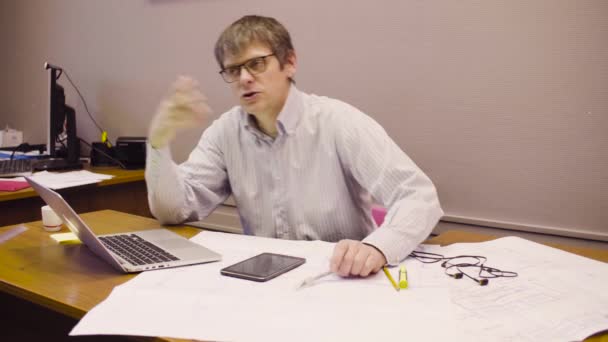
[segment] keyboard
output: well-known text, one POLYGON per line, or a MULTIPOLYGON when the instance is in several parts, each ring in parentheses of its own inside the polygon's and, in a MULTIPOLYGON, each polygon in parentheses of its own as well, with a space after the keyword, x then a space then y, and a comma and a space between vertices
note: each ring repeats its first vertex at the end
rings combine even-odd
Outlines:
POLYGON ((179 260, 179 259, 166 251, 134 234, 127 234, 123 235, 116 235, 100 237, 99 238, 106 248, 134 265, 142 265, 153 264, 163 262, 179 260))
POLYGON ((0 160, 0 177, 30 176, 33 170, 33 159, 14 159, 12 160, 0 160))

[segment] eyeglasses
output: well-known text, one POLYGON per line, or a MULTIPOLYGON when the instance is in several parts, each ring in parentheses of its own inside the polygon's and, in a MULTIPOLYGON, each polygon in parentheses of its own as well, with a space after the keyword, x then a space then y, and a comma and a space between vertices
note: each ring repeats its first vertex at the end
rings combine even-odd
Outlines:
POLYGON ((248 60, 243 63, 225 68, 219 72, 226 83, 231 83, 236 81, 240 78, 241 72, 241 68, 245 67, 244 68, 252 75, 260 74, 266 70, 267 66, 266 58, 274 55, 274 53, 267 55, 253 58, 248 60))

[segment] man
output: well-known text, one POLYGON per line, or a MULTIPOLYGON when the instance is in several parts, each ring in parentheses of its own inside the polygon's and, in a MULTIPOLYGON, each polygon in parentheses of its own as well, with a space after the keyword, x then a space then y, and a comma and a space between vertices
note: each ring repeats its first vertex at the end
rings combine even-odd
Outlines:
POLYGON ((146 177, 151 211, 163 224, 203 219, 232 194, 236 202, 245 233, 278 238, 337 241, 330 263, 330 270, 342 276, 367 276, 378 271, 386 264, 396 265, 427 237, 443 214, 433 184, 411 160, 407 157, 374 120, 346 103, 301 92, 293 85, 298 62, 288 31, 272 17, 245 16, 228 27, 220 36, 215 47, 215 55, 223 77, 240 103, 224 114, 207 128, 186 162, 179 165, 174 164, 167 146, 178 129, 203 123, 210 110, 196 83, 187 77, 178 79, 170 96, 162 102, 150 128, 146 177), (383 225, 377 230, 371 216, 372 199, 389 208, 383 225))

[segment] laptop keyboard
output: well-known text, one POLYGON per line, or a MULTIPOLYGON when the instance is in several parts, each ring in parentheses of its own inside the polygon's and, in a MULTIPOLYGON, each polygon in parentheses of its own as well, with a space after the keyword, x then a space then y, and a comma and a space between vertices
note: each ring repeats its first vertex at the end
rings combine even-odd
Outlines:
POLYGON ((163 262, 179 260, 178 258, 155 245, 134 234, 126 234, 122 235, 117 235, 98 237, 105 246, 114 253, 134 265, 142 265, 153 264, 163 262))
POLYGON ((33 165, 33 159, 14 159, 12 160, 0 160, 0 177, 26 176, 32 175, 33 165))

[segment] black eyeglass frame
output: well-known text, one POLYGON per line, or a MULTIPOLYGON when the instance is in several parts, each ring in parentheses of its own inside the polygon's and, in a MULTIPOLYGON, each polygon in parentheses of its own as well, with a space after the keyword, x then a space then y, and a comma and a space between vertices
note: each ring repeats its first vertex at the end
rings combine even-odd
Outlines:
POLYGON ((275 56, 275 52, 270 54, 251 58, 240 64, 231 66, 228 68, 223 68, 219 73, 222 77, 223 80, 227 83, 232 83, 237 81, 240 76, 243 66, 251 75, 256 75, 264 72, 267 68, 267 63, 266 58, 273 56, 275 56), (264 64, 264 69, 258 72, 255 72, 246 65, 251 62, 257 60, 261 60, 264 64), (239 72, 238 74, 239 76, 233 80, 229 80, 226 73, 227 69, 231 69, 233 68, 238 68, 239 72))

